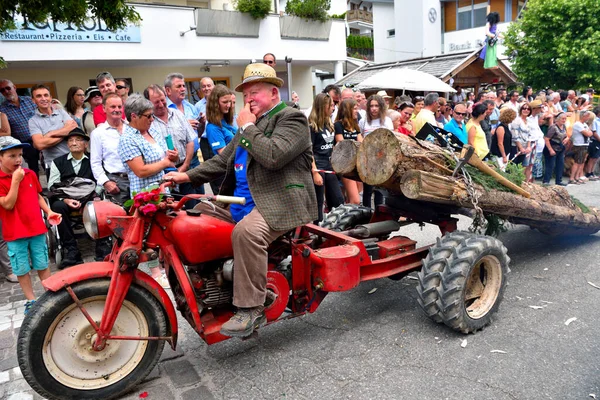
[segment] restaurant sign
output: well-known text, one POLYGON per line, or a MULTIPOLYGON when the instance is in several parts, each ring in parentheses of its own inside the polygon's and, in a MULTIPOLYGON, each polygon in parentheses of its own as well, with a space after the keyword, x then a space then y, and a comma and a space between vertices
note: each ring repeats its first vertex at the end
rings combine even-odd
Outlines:
POLYGON ((0 32, 0 40, 5 41, 66 42, 102 42, 125 43, 141 43, 140 28, 135 26, 129 26, 121 30, 115 31, 110 31, 106 28, 106 24, 101 19, 90 19, 80 26, 75 26, 69 23, 59 23, 49 20, 45 23, 39 24, 29 22, 20 17, 16 21, 17 26, 21 28, 4 32, 0 32))

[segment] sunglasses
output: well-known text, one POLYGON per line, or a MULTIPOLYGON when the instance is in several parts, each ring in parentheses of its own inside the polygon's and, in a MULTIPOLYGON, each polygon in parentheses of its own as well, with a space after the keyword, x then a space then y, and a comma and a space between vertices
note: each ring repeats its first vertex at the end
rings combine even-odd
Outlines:
POLYGON ((120 89, 118 90, 124 89, 128 89, 128 88, 127 86, 117 85, 116 84, 116 89, 120 89))
POLYGON ((144 117, 148 119, 154 119, 155 117, 156 116, 152 113, 148 114, 142 114, 138 117, 144 117))
POLYGON ((270 64, 268 65, 272 64, 275 64, 275 61, 267 60, 263 60, 264 65, 265 64, 270 64))
POLYGON ((9 86, 5 86, 7 87, 0 88, 0 93, 7 92, 11 91, 13 89, 9 86))
POLYGON ((463 116, 463 117, 467 115, 467 113, 463 113, 454 111, 454 114, 459 116, 463 116))
POLYGON ((531 108, 527 107, 524 107, 520 110, 522 111, 527 110, 531 111, 531 108))
POLYGON ((413 101, 415 102, 424 101, 424 97, 418 96, 414 98, 413 101))

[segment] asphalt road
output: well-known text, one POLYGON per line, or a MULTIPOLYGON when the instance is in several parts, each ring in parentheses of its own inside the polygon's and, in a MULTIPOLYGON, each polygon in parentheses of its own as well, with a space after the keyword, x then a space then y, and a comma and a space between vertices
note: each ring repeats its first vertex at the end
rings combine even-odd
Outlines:
MULTIPOLYGON (((511 256, 510 271, 503 302, 492 324, 476 334, 462 335, 429 320, 419 308, 416 298, 416 280, 407 278, 397 282, 386 279, 364 283, 350 292, 329 295, 314 314, 275 324, 260 330, 258 338, 245 341, 231 340, 207 347, 180 317, 180 344, 184 355, 174 361, 162 362, 155 379, 139 386, 127 399, 137 399, 140 392, 147 391, 150 399, 166 396, 185 399, 264 399, 587 399, 600 396, 599 354, 600 348, 598 309, 600 290, 587 282, 600 286, 600 235, 580 238, 561 239, 549 237, 523 226, 516 226, 499 236, 511 256), (460 345, 466 339, 466 347, 460 345)), ((600 182, 567 188, 571 193, 587 204, 600 208, 600 182)), ((419 245, 432 243, 439 234, 436 227, 413 227, 402 228, 401 233, 419 241, 419 245)), ((466 229, 470 222, 463 218, 459 228, 466 229)))

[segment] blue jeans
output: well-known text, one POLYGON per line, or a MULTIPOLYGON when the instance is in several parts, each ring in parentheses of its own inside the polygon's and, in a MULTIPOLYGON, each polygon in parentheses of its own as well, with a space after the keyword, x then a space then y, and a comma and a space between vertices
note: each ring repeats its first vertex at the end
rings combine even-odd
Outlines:
POLYGON ((545 169, 543 179, 543 183, 550 183, 551 178, 553 173, 555 174, 555 183, 559 184, 562 182, 562 178, 564 170, 564 163, 565 151, 555 151, 556 155, 555 156, 551 156, 546 146, 543 151, 544 156, 545 160, 545 169))

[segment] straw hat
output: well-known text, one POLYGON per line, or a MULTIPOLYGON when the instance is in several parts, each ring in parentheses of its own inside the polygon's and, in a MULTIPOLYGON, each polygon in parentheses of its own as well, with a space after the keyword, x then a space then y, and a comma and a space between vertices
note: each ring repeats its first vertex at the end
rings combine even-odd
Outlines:
POLYGON ((377 95, 383 97, 381 98, 388 99, 393 97, 391 96, 389 96, 385 90, 381 90, 377 92, 377 95))
POLYGON ((274 69, 267 64, 259 63, 254 63, 247 66, 244 72, 242 83, 236 86, 235 91, 242 92, 245 84, 257 82, 264 82, 272 84, 280 88, 284 83, 282 79, 278 78, 274 69))
POLYGON ((530 105, 531 109, 533 109, 542 107, 543 104, 541 100, 536 99, 529 103, 529 107, 530 105))

